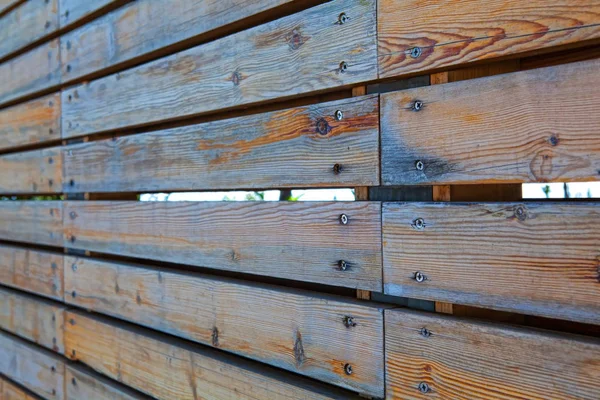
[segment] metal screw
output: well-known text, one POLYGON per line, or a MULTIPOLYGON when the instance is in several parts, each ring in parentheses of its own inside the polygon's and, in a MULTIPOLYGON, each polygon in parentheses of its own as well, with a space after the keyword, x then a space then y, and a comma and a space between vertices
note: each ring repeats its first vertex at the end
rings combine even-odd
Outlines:
POLYGON ((334 174, 336 174, 336 175, 340 173, 341 173, 342 169, 342 166, 340 164, 336 163, 335 165, 334 163, 333 170, 334 174))
POLYGON ((348 20, 349 19, 345 13, 341 13, 338 18, 338 21, 340 25, 346 23, 348 20))
POLYGON ((422 101, 418 100, 415 100, 412 107, 413 110, 418 112, 419 111, 423 108, 424 104, 422 101))
POLYGON ((351 365, 347 363, 347 364, 344 365, 344 370, 347 375, 352 375, 353 371, 353 369, 351 365))
POLYGON ((56 269, 57 268, 57 264, 54 262, 51 263, 51 268, 54 269, 56 269))
POLYGON ((76 291, 72 291, 72 297, 75 298, 76 296, 76 291))
POLYGON ((555 135, 552 135, 549 140, 550 144, 553 146, 559 145, 558 144, 559 140, 558 139, 555 135))
POLYGON ((422 51, 420 47, 413 47, 410 52, 410 56, 413 58, 417 58, 421 56, 422 52, 422 51))
POLYGON ((421 328, 420 333, 423 337, 427 337, 426 338, 431 336, 431 333, 427 328, 423 327, 424 328, 421 328))
POLYGON ((428 393, 430 390, 430 388, 428 384, 424 382, 420 382, 418 386, 418 388, 421 393, 428 393))
POLYGON ((49 134, 53 134, 54 132, 55 131, 51 128, 49 128, 49 134))
POLYGON ((66 68, 66 72, 70 72, 71 70, 71 65, 67 65, 66 68))
POLYGON ((343 119, 343 112, 341 110, 337 110, 335 113, 335 119, 339 121, 343 119))
POLYGON ((355 321, 354 323, 354 318, 351 316, 344 316, 343 320, 343 324, 348 328, 353 327, 357 325, 355 321))
POLYGON ((75 211, 71 211, 69 214, 71 219, 75 219, 77 215, 75 211))
POLYGON ((53 164, 53 158, 51 157, 49 157, 48 162, 49 164, 53 164))
POLYGON ((50 178, 48 184, 49 182, 49 186, 53 186, 53 180, 51 179, 50 178))
POLYGON ((69 182, 70 186, 74 186, 75 184, 75 182, 72 178, 69 182))
POLYGON ((72 383, 75 387, 77 384, 77 383, 75 378, 72 378, 72 383))
POLYGON ((73 235, 70 237, 70 241, 73 243, 76 241, 76 237, 73 235))
POLYGON ((74 348, 72 351, 71 357, 74 358, 75 358, 76 354, 76 350, 74 348))
POLYGON ((422 272, 418 271, 414 273, 414 278, 416 282, 421 283, 427 279, 425 275, 422 272))
POLYGON ((51 372, 54 373, 56 372, 56 367, 54 366, 51 367, 51 372))
POLYGON ((341 271, 345 271, 347 270, 349 266, 347 262, 344 260, 339 260, 338 262, 338 266, 341 271))
POLYGON ((77 265, 76 264, 72 264, 72 269, 73 271, 77 271, 77 265))
POLYGON ((516 208, 515 213, 516 217, 521 221, 524 221, 527 217, 525 209, 522 207, 520 206, 516 208))
POLYGON ((348 67, 347 63, 344 61, 342 61, 339 66, 339 71, 342 73, 346 72, 346 71, 348 67))
POLYGON ((423 219, 422 218, 418 218, 413 221, 412 225, 415 229, 420 230, 424 229, 425 225, 425 223, 423 219))
POLYGON ((75 320, 74 319, 70 319, 70 321, 69 321, 71 325, 75 325, 75 320))
POLYGON ((421 160, 417 160, 419 161, 416 161, 415 166, 416 170, 421 171, 425 170, 424 169, 424 164, 421 160))
POLYGON ((327 122, 324 118, 320 118, 317 122, 316 125, 316 129, 319 134, 323 135, 327 135, 330 130, 330 128, 327 122))
POLYGON ((50 21, 46 21, 45 26, 46 30, 47 29, 51 26, 51 22, 50 21))
POLYGON ((340 223, 343 225, 347 225, 349 221, 348 216, 345 214, 341 214, 339 218, 340 223))
POLYGON ((53 396, 56 395, 56 389, 52 389, 52 394, 53 396))

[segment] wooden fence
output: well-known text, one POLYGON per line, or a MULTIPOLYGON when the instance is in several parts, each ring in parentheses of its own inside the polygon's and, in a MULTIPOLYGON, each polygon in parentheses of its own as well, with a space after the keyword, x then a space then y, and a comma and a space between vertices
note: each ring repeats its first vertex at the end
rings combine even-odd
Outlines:
POLYGON ((600 0, 330 0, 160 0, 0 0, 0 343, 0 399, 461 399, 600 399, 600 204, 596 200, 524 201, 520 185, 527 183, 600 181, 600 0), (353 187, 357 201, 140 202, 141 193, 305 189, 353 187))

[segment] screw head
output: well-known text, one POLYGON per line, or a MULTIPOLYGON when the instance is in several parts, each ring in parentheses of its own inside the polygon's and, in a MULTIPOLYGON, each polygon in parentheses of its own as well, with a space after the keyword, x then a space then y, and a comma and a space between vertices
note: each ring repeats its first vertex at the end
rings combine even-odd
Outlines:
POLYGON ((349 221, 349 219, 347 215, 345 214, 341 214, 339 218, 340 223, 343 225, 347 225, 349 221))
POLYGON ((418 271, 414 273, 414 278, 416 282, 420 283, 424 282, 427 278, 426 277, 422 272, 418 271))
POLYGON ((342 171, 342 166, 340 164, 336 163, 335 165, 334 163, 333 170, 334 174, 340 174, 342 171))
POLYGON ((335 113, 335 119, 339 121, 343 119, 343 112, 341 110, 337 110, 335 113))
POLYGON ((338 266, 341 271, 346 271, 348 268, 348 263, 344 260, 339 260, 338 262, 338 266))
POLYGON ((316 131, 321 135, 326 135, 329 133, 330 129, 330 128, 327 122, 324 118, 321 118, 317 121, 316 126, 316 131))
POLYGON ((348 68, 348 64, 344 61, 342 61, 339 66, 339 71, 342 73, 346 72, 347 68, 348 68))
POLYGON ((410 56, 413 58, 417 58, 421 56, 422 52, 422 49, 419 47, 413 47, 410 52, 410 56))
POLYGON ((418 100, 417 100, 413 102, 412 109, 417 112, 423 109, 424 103, 422 101, 418 100))
POLYGON ((549 140, 550 144, 553 146, 554 146, 558 145, 559 141, 559 139, 554 135, 552 135, 549 140))
POLYGON ((346 14, 345 13, 341 13, 338 18, 338 20, 339 24, 343 24, 347 22, 348 20, 348 18, 346 14))
POLYGON ((75 219, 77 215, 75 211, 71 211, 69 214, 69 215, 71 219, 75 219))
POLYGON ((416 161, 415 166, 416 170, 421 171, 425 170, 424 169, 424 164, 421 160, 417 160, 419 161, 416 161))
POLYGON ((76 264, 72 264, 72 269, 73 271, 77 271, 77 265, 76 264))
POLYGON ((418 388, 421 393, 428 393, 430 390, 430 388, 428 384, 424 382, 420 382, 418 386, 418 388))
POLYGON ((72 378, 72 383, 75 387, 77 384, 77 383, 75 378, 72 378))
POLYGON ((348 328, 353 327, 357 325, 355 321, 354 323, 354 318, 351 316, 344 316, 343 321, 344 326, 345 326, 348 328))
POLYGON ((423 327, 424 328, 421 328, 420 333, 423 337, 427 337, 426 338, 431 336, 431 333, 427 328, 423 327))
POLYGON ((412 225, 415 229, 420 230, 424 229, 425 225, 424 219, 422 218, 418 218, 413 221, 412 225))
POLYGON ((347 375, 352 375, 353 371, 353 369, 351 365, 347 363, 347 364, 344 365, 344 370, 347 375))

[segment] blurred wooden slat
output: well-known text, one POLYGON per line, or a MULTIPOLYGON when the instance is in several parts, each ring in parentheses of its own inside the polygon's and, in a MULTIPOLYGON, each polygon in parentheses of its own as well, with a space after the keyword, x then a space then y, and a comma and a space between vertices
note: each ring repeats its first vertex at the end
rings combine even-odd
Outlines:
POLYGON ((381 235, 380 204, 372 202, 133 202, 82 202, 65 202, 65 245, 73 248, 238 272, 362 289, 381 290, 381 235), (346 214, 349 222, 345 225, 340 222, 341 214, 346 214), (340 268, 340 261, 345 261, 345 268, 340 268))
POLYGON ((537 399, 558 400, 596 400, 600 389, 600 341, 575 335, 560 335, 549 332, 475 322, 437 314, 428 314, 388 309, 385 313, 387 398, 479 400, 537 399), (425 338, 423 329, 430 335, 425 338))
POLYGON ((376 78, 376 29, 375 0, 358 1, 336 0, 202 45, 134 68, 63 91, 63 137, 67 138, 97 132, 144 125, 234 107, 326 90, 376 78), (337 23, 343 12, 350 18, 343 24, 337 23), (341 65, 348 66, 342 71, 341 65))
POLYGON ((0 399, 7 400, 40 400, 41 398, 35 395, 30 394, 29 392, 16 385, 11 381, 0 375, 0 399))
POLYGON ((600 207, 594 203, 563 204, 559 203, 506 203, 464 204, 388 203, 383 206, 383 226, 385 293, 395 295, 450 302, 582 322, 600 324, 598 278, 598 250, 600 246, 600 207), (415 277, 418 271, 427 278, 419 283, 415 277), (418 228, 420 218, 425 226, 418 228))
POLYGON ((60 20, 60 26, 63 28, 89 16, 95 13, 100 12, 108 7, 113 8, 125 3, 130 0, 84 0, 86 1, 78 0, 59 0, 60 20))
POLYGON ((374 396, 382 396, 384 391, 383 376, 383 313, 378 307, 312 292, 289 290, 274 286, 267 286, 194 274, 178 273, 82 258, 65 257, 65 275, 66 301, 81 308, 108 315, 254 359, 338 386, 374 396), (350 376, 343 369, 348 363, 354 372, 350 376))
POLYGON ((45 245, 58 246, 63 246, 62 223, 62 213, 63 203, 58 201, 0 201, 0 239, 45 245))
POLYGON ((75 364, 66 366, 65 383, 65 387, 66 399, 73 400, 150 400, 149 398, 141 394, 135 392, 129 388, 110 380, 91 370, 82 366, 75 364))
POLYGON ((495 1, 481 0, 379 0, 378 5, 379 74, 381 78, 410 74, 472 62, 502 57, 516 57, 525 54, 580 46, 600 40, 600 0, 536 0, 525 2, 514 0, 499 0, 495 1), (421 51, 411 55, 411 51, 417 46, 421 51))
POLYGON ((382 160, 382 180, 385 185, 409 184, 514 183, 560 181, 597 181, 600 177, 600 160, 597 156, 600 151, 600 82, 599 77, 600 59, 542 69, 383 94, 381 98, 382 160), (418 113, 411 109, 415 101, 422 101, 423 107, 418 113), (423 162, 423 170, 416 168, 419 161, 423 162))
POLYGON ((251 188, 261 189, 284 187, 331 187, 359 184, 372 185, 378 183, 379 116, 377 96, 344 100, 225 120, 100 141, 89 142, 64 148, 65 171, 64 192, 90 192, 208 190, 251 188), (335 115, 338 110, 344 114, 341 121, 336 120, 335 115))
POLYGON ((47 193, 58 193, 62 191, 62 177, 63 173, 62 162, 62 152, 60 148, 48 148, 50 149, 36 150, 26 152, 9 154, 0 156, 0 170, 3 172, 0 175, 0 193, 4 194, 47 193))

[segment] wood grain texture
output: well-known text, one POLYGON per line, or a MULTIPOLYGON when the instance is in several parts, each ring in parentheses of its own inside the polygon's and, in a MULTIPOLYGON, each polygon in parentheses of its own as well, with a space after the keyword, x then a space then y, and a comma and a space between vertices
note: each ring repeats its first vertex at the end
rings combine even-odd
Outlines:
POLYGON ((76 399, 105 400, 149 400, 149 397, 137 393, 125 386, 105 378, 89 369, 75 364, 66 366, 65 383, 65 388, 66 398, 76 400, 76 399))
POLYGON ((59 25, 58 6, 58 0, 28 0, 17 7, 5 15, 0 20, 0 59, 3 59, 9 55, 41 39, 57 30, 59 25))
POLYGON ((60 92, 11 107, 0 110, 0 149, 10 149, 60 139, 60 92))
POLYGON ((379 179, 378 157, 379 117, 377 95, 364 98, 344 100, 231 119, 100 141, 90 142, 64 148, 65 169, 64 192, 92 192, 198 190, 293 187, 346 186, 355 184, 376 185, 379 179), (344 114, 341 121, 336 120, 335 114, 339 110, 344 114))
POLYGON ((14 153, 0 156, 0 168, 3 172, 0 176, 0 193, 7 194, 42 193, 57 193, 62 191, 62 177, 63 173, 62 166, 62 152, 60 148, 48 148, 50 149, 36 150, 20 153, 14 153))
POLYGON ((596 84, 600 60, 583 62, 474 80, 427 87, 381 95, 382 163, 382 182, 387 185, 434 183, 509 183, 567 181, 595 181, 600 179, 600 114, 595 111, 599 108, 600 84, 596 84), (425 105, 419 112, 412 111, 412 104, 418 100, 425 105), (423 171, 416 168, 418 160, 424 164, 423 171))
POLYGON ((0 332, 0 373, 29 390, 47 400, 58 400, 65 399, 63 387, 65 366, 63 360, 57 355, 38 346, 33 345, 15 337, 2 332, 0 332))
POLYGON ((0 398, 4 400, 40 400, 40 397, 31 394, 4 377, 0 376, 0 398))
POLYGON ((540 330, 530 330, 507 326, 472 322, 451 317, 389 309, 385 313, 387 398, 491 400, 497 399, 562 400, 595 400, 600 390, 600 344, 599 340, 572 335, 560 335, 540 330), (423 393, 418 389, 421 381, 429 386, 428 393, 423 393), (430 337, 424 337, 420 332, 424 328, 429 331, 430 337))
POLYGON ((517 0, 380 0, 378 4, 378 20, 379 74, 381 78, 414 73, 500 57, 515 57, 525 53, 544 51, 554 47, 579 46, 600 37, 600 0, 555 0, 522 2, 517 0), (414 59, 410 54, 414 47, 421 48, 421 54, 414 59))
POLYGON ((58 38, 39 46, 4 63, 0 64, 0 104, 4 104, 40 91, 48 89, 60 83, 60 70, 59 47, 58 38))
POLYGON ((109 76, 63 91, 63 138, 128 127, 145 125, 164 120, 170 120, 207 112, 330 89, 376 78, 375 0, 358 1, 336 0, 260 26, 109 76), (338 24, 338 18, 342 12, 351 18, 344 24, 338 24), (347 69, 341 73, 340 64, 346 62, 347 69))
MULTIPOLYGON (((130 3, 87 24, 65 35, 61 42, 61 56, 65 80, 76 79, 104 69, 135 60, 145 55, 195 37, 202 36, 213 30, 276 7, 290 2, 290 0, 263 0, 259 1, 239 0, 190 0, 183 2, 176 0, 139 0, 130 3)), ((78 1, 78 7, 83 3, 78 1)))
POLYGON ((6 240, 23 242, 46 245, 59 246, 63 246, 62 227, 62 213, 63 203, 58 201, 0 201, 0 238, 6 240))
POLYGON ((31 250, 9 246, 0 246, 0 284, 31 293, 61 301, 63 300, 63 257, 61 254, 31 250))
POLYGON ((157 260, 239 272, 363 289, 381 290, 381 235, 380 204, 372 202, 271 202, 97 202, 65 202, 65 245, 69 247, 126 256, 157 260), (340 221, 341 214, 347 214, 350 223, 343 225, 340 221), (340 269, 340 260, 346 261, 346 270, 340 269))
POLYGON ((60 18, 61 29, 91 15, 102 10, 103 9, 116 3, 124 3, 128 0, 87 0, 83 1, 79 0, 59 0, 60 18))
POLYGON ((44 347, 62 354, 64 341, 63 340, 63 312, 66 308, 59 304, 0 287, 0 328, 5 331, 9 332, 44 347))
POLYGON ((202 275, 170 272, 166 270, 146 268, 82 258, 65 257, 65 274, 66 302, 88 310, 112 316, 167 333, 221 349, 314 378, 341 387, 378 397, 384 395, 383 358, 383 312, 374 306, 306 291, 293 291, 274 286, 254 285, 227 279, 217 279, 202 275), (354 372, 348 376, 343 368, 348 363, 354 372), (346 317, 352 317, 352 324, 344 322, 346 317))
POLYGON ((66 318, 69 322, 65 334, 67 354, 101 373, 158 399, 190 399, 195 398, 218 399, 342 399, 355 398, 348 392, 335 390, 331 387, 277 370, 237 357, 215 352, 199 346, 192 346, 158 335, 152 335, 147 331, 137 330, 79 313, 69 311, 66 318))
POLYGON ((384 205, 383 215, 384 269, 384 291, 388 294, 451 302, 596 324, 600 323, 599 259, 600 239, 600 206, 595 203, 580 203, 574 204, 548 203, 426 204, 390 203, 384 205), (417 271, 425 275, 426 279, 419 284, 414 278, 417 271), (417 230, 415 221, 421 218, 425 227, 417 230))

